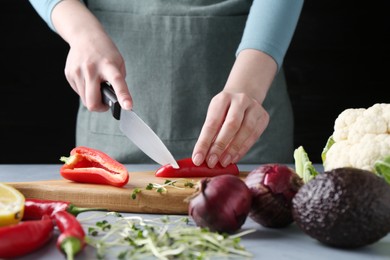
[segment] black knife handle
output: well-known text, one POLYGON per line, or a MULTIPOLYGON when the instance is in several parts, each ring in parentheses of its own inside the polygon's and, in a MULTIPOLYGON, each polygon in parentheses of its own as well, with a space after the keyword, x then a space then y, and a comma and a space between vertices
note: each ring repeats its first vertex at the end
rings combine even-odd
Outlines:
POLYGON ((106 82, 102 82, 101 85, 102 98, 104 103, 110 106, 111 111, 114 118, 118 120, 120 119, 121 107, 118 101, 115 93, 113 88, 110 83, 106 82))

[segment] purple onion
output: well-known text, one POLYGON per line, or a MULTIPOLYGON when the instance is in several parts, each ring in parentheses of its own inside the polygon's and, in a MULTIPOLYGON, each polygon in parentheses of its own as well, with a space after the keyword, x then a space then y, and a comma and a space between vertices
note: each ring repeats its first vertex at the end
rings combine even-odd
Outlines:
POLYGON ((252 204, 249 216, 251 219, 265 227, 276 228, 286 227, 293 222, 292 209, 292 199, 303 184, 302 180, 294 170, 285 165, 279 164, 265 164, 250 172, 246 177, 245 182, 249 188, 252 194, 252 204))
POLYGON ((189 200, 189 214, 193 219, 197 226, 210 229, 208 230, 224 233, 232 233, 240 229, 245 222, 251 207, 251 193, 244 181, 237 176, 231 175, 221 175, 215 177, 202 179, 198 187, 198 192, 189 200))

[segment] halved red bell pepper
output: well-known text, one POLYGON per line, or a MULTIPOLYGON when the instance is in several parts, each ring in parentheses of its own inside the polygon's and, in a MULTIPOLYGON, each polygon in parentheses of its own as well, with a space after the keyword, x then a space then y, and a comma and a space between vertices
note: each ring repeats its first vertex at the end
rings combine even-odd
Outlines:
POLYGON ((205 162, 199 166, 194 165, 191 158, 185 158, 177 161, 179 168, 177 169, 173 168, 172 165, 168 164, 161 167, 155 172, 155 177, 163 177, 172 178, 170 177, 179 178, 187 178, 208 177, 212 177, 220 175, 228 174, 233 175, 239 175, 239 170, 236 164, 231 164, 224 168, 219 162, 214 168, 209 168, 205 162))
POLYGON ((61 157, 61 161, 65 162, 65 163, 60 170, 61 175, 66 179, 78 182, 88 183, 103 184, 121 187, 127 184, 130 176, 125 166, 101 151, 87 147, 79 146, 72 149, 69 157, 61 157))

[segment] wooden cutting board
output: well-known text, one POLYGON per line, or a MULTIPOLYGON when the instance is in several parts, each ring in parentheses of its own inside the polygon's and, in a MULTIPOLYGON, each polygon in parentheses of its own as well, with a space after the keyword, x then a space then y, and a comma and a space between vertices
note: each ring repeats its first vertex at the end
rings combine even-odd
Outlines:
MULTIPOLYGON (((127 185, 121 188, 105 185, 78 183, 67 180, 56 180, 25 182, 12 182, 6 183, 18 189, 26 198, 32 198, 69 201, 76 206, 81 207, 103 208, 111 211, 141 213, 172 214, 187 214, 188 206, 187 198, 196 192, 196 185, 192 188, 183 186, 184 181, 181 181, 176 185, 183 188, 179 189, 168 185, 165 192, 160 193, 155 190, 145 190, 146 186, 150 183, 164 184, 166 179, 155 177, 154 172, 130 172, 130 179, 127 185), (141 190, 133 200, 131 196, 135 188, 140 188, 141 190)), ((201 179, 195 178, 185 180, 195 184, 201 179)), ((247 173, 242 172, 239 177, 244 177, 247 173)), ((173 181, 178 179, 169 179, 173 181)))

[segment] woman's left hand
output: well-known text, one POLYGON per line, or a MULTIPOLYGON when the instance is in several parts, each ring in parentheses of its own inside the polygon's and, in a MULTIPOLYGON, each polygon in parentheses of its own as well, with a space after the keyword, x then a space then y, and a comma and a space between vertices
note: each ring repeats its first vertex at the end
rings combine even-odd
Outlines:
POLYGON ((198 140, 193 151, 193 162, 197 165, 201 164, 205 159, 211 169, 219 162, 225 167, 231 163, 236 163, 244 156, 265 130, 269 122, 269 115, 265 109, 254 99, 244 93, 235 93, 224 90, 213 98, 209 106, 207 116, 198 140))
POLYGON ((208 167, 213 168, 219 161, 224 168, 231 163, 237 163, 251 148, 267 127, 270 119, 268 113, 262 105, 271 84, 277 71, 277 65, 272 57, 265 53, 257 50, 250 49, 246 49, 241 51, 238 55, 223 91, 216 95, 211 101, 208 110, 205 122, 193 151, 192 160, 195 165, 200 165, 206 160, 208 167))

